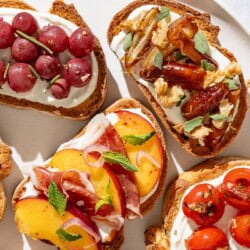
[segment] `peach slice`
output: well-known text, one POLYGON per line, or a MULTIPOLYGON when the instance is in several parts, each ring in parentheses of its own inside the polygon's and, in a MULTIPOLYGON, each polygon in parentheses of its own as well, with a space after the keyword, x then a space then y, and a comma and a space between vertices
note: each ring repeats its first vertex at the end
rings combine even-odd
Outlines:
POLYGON ((106 197, 106 188, 110 180, 110 186, 111 198, 114 209, 120 214, 124 217, 125 215, 125 211, 126 203, 123 191, 121 186, 116 176, 110 171, 106 167, 97 168, 87 165, 83 159, 82 152, 76 149, 66 149, 58 152, 53 156, 51 161, 48 167, 57 168, 62 171, 67 171, 65 170, 73 169, 82 171, 86 172, 90 174, 90 180, 94 187, 98 197, 106 197))
MULTIPOLYGON (((163 164, 163 148, 159 138, 156 134, 143 144, 134 146, 124 141, 125 148, 129 159, 134 165, 138 167, 138 172, 134 172, 135 176, 140 195, 140 197, 143 197, 150 193, 156 185, 161 175, 163 164), (144 151, 151 156, 158 162, 161 167, 159 168, 157 167, 145 157, 141 159, 139 166, 137 166, 136 161, 137 155, 139 151, 144 151)), ((121 137, 127 135, 141 135, 155 131, 151 123, 138 114, 127 111, 122 111, 115 112, 119 119, 114 125, 114 126, 118 133, 121 137)))
MULTIPOLYGON (((94 238, 90 235, 82 228, 75 226, 70 227, 66 232, 80 234, 81 238, 75 241, 69 242, 63 242, 57 234, 56 232, 63 224, 66 221, 73 218, 76 218, 71 212, 67 211, 62 215, 59 215, 55 208, 49 204, 47 200, 42 199, 38 198, 26 198, 17 202, 14 207, 15 211, 15 220, 18 228, 20 232, 28 235, 32 238, 36 240, 46 240, 60 248, 61 250, 76 249, 83 249, 83 246, 87 246, 92 245, 88 250, 98 250, 98 247, 95 243, 94 238)), ((92 231, 95 231, 94 227, 92 231)), ((90 223, 88 226, 91 227, 90 223)), ((87 221, 84 222, 87 223, 87 221)))

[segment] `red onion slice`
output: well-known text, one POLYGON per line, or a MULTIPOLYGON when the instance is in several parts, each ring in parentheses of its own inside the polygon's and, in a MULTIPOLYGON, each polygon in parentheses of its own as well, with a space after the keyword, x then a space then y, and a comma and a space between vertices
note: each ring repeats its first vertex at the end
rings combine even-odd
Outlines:
POLYGON ((137 153, 136 162, 137 166, 141 165, 140 164, 141 159, 144 157, 148 159, 154 166, 160 169, 161 167, 160 163, 153 157, 149 154, 146 152, 142 150, 137 153))
POLYGON ((96 152, 102 154, 104 152, 109 150, 108 147, 99 144, 95 144, 88 146, 83 152, 83 158, 86 164, 88 164, 90 166, 98 168, 103 166, 104 163, 104 159, 102 157, 98 157, 100 158, 93 162, 92 162, 88 160, 88 154, 94 152, 96 152))

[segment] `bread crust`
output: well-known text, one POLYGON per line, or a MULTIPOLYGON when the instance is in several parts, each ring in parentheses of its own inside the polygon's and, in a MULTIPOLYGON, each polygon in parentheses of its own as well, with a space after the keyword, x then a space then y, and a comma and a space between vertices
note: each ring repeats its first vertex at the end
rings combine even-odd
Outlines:
MULTIPOLYGON (((198 145, 192 146, 189 140, 185 140, 182 135, 177 132, 173 127, 171 123, 168 121, 167 116, 163 109, 159 103, 151 93, 148 88, 143 85, 133 77, 137 84, 139 88, 147 99, 165 127, 177 142, 179 142, 183 149, 192 155, 204 158, 209 158, 213 157, 217 155, 233 142, 240 129, 246 114, 247 109, 247 88, 242 73, 239 77, 241 85, 241 90, 239 100, 240 102, 237 114, 235 118, 228 131, 227 131, 218 145, 212 149, 198 145)), ((121 21, 125 20, 132 10, 140 6, 147 4, 155 4, 167 6, 171 10, 173 10, 181 14, 188 12, 195 16, 195 19, 198 24, 199 28, 206 31, 206 35, 211 45, 218 49, 221 53, 231 61, 237 61, 233 54, 226 49, 219 46, 215 43, 220 28, 209 23, 209 15, 201 13, 190 8, 175 1, 155 0, 143 0, 141 1, 136 1, 130 4, 115 15, 110 24, 108 32, 108 40, 110 45, 113 38, 120 30, 118 29, 121 21)))
MULTIPOLYGON (((106 97, 107 91, 107 73, 105 57, 100 44, 99 40, 95 37, 95 42, 94 53, 96 57, 98 64, 98 68, 99 70, 97 84, 96 88, 90 97, 83 102, 77 106, 71 108, 57 107, 27 100, 23 99, 17 99, 17 98, 1 94, 0 95, 0 103, 6 104, 17 108, 32 109, 37 110, 58 116, 71 119, 80 120, 85 120, 95 113, 96 113, 103 103, 106 97)), ((78 26, 83 27, 89 27, 82 18, 73 4, 67 4, 60 0, 55 0, 52 5, 49 13, 57 15, 70 21, 78 26)), ((31 10, 35 10, 33 7, 20 0, 8 1, 0 0, 0 7, 7 7, 25 9, 31 10)))
MULTIPOLYGON (((136 108, 140 108, 143 114, 144 114, 149 118, 153 125, 158 135, 162 145, 163 149, 163 167, 160 180, 157 189, 153 195, 141 205, 141 212, 143 216, 152 209, 164 186, 167 170, 167 165, 168 159, 167 150, 163 134, 159 125, 157 121, 153 115, 148 109, 135 99, 128 98, 124 98, 117 101, 106 109, 104 112, 105 114, 114 112, 123 109, 136 108)), ((122 244, 124 240, 123 229, 122 228, 113 242, 104 244, 103 248, 106 250, 116 250, 121 249, 122 244)), ((17 186, 15 191, 13 195, 12 202, 14 208, 16 203, 20 198, 25 190, 24 186, 30 179, 26 178, 17 186)), ((84 134, 86 127, 79 132, 76 136, 77 137, 84 134)))
POLYGON ((166 192, 163 204, 163 225, 158 227, 151 227, 145 231, 145 241, 146 245, 156 247, 154 249, 170 249, 170 245, 169 241, 170 233, 179 209, 181 200, 187 188, 191 187, 190 186, 202 181, 207 181, 221 176, 224 172, 237 166, 250 166, 250 160, 246 158, 237 156, 226 156, 228 157, 223 157, 211 159, 205 161, 195 166, 190 170, 182 173, 178 176, 176 180, 171 183, 168 187, 166 192), (162 241, 157 240, 156 236, 157 234, 162 236, 162 241), (162 244, 166 244, 164 248, 162 248, 162 244))

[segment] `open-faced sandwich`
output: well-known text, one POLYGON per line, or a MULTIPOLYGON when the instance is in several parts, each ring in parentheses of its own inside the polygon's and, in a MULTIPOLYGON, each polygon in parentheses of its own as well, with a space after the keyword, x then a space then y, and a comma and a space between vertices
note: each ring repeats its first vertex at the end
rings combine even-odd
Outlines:
POLYGON ((22 1, 16 0, 6 1, 0 0, 0 76, 0 103, 2 103, 22 108, 30 108, 73 119, 87 119, 99 109, 103 102, 106 96, 107 87, 106 76, 106 65, 104 55, 99 43, 73 5, 67 5, 63 1, 57 0, 53 3, 49 13, 41 13, 36 11, 30 6, 22 1))
MULTIPOLYGON (((10 158, 11 156, 11 152, 10 148, 0 139, 0 180, 1 180, 9 175, 12 169, 12 163, 10 158)), ((2 184, 0 182, 0 221, 3 217, 6 206, 7 201, 2 184)))
POLYGON ((76 137, 60 146, 55 154, 43 164, 26 169, 27 177, 18 186, 13 197, 13 203, 15 214, 15 220, 19 231, 35 239, 39 239, 52 244, 63 250, 70 249, 120 249, 123 239, 123 228, 125 219, 134 219, 142 216, 152 208, 163 187, 166 173, 167 161, 166 148, 160 128, 154 117, 147 109, 134 99, 121 99, 108 108, 105 112, 96 115, 76 137))
POLYGON ((163 208, 163 218, 164 222, 161 227, 151 227, 145 232, 147 249, 161 250, 165 249, 178 250, 243 250, 250 249, 250 160, 238 157, 225 157, 206 161, 196 166, 189 171, 183 173, 168 187, 163 208))
POLYGON ((195 11, 175 1, 151 0, 133 2, 116 14, 112 20, 108 32, 108 39, 110 46, 121 62, 126 73, 132 76, 143 93, 149 101, 164 125, 171 134, 183 147, 187 151, 196 156, 203 157, 211 157, 216 155, 232 142, 241 127, 247 109, 246 98, 246 88, 240 67, 232 53, 216 44, 219 28, 210 24, 209 15, 195 11))

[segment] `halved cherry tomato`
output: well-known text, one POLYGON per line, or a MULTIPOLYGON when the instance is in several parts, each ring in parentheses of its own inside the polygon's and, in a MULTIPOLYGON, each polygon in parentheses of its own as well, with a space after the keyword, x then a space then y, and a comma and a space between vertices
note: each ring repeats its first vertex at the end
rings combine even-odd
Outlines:
POLYGON ((232 237, 241 245, 250 248, 250 214, 243 214, 236 216, 232 221, 231 228, 230 226, 230 230, 232 237))
POLYGON ((185 197, 182 206, 183 211, 186 216, 194 220, 198 225, 205 226, 211 225, 217 222, 222 216, 224 212, 225 204, 224 198, 222 193, 215 187, 209 184, 197 184, 185 197))
POLYGON ((229 245, 228 240, 224 232, 222 232, 219 228, 212 226, 213 227, 208 227, 200 228, 193 232, 193 233, 190 237, 187 242, 187 249, 190 250, 206 250, 229 249, 229 245))
POLYGON ((225 175, 221 188, 227 202, 227 203, 236 208, 242 210, 250 210, 250 169, 244 168, 238 168, 232 170, 225 175))

